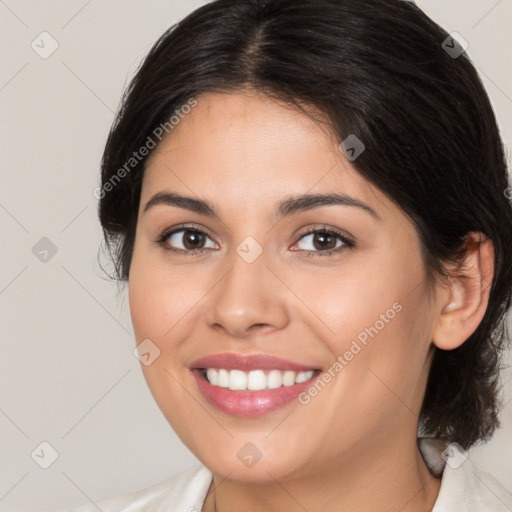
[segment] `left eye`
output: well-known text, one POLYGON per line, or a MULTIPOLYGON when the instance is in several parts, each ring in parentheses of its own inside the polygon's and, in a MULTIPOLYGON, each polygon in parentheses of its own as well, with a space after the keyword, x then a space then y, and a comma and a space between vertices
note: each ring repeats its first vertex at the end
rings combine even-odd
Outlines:
POLYGON ((304 242, 302 247, 299 247, 300 250, 309 251, 329 252, 334 251, 343 246, 352 246, 352 243, 345 237, 333 231, 323 229, 321 230, 316 230, 303 234, 296 244, 297 246, 302 242, 304 242))

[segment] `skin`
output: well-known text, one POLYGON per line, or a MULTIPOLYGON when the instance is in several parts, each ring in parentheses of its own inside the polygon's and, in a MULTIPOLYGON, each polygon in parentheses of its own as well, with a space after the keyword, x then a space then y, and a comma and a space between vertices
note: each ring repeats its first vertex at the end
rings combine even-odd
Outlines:
MULTIPOLYGON (((430 475, 416 444, 418 420, 434 346, 449 350, 461 344, 475 330, 486 309, 493 268, 492 244, 473 232, 464 277, 436 284, 430 296, 416 228, 402 210, 356 172, 324 125, 284 105, 254 92, 240 93, 211 93, 197 97, 198 103, 152 153, 146 163, 129 284, 130 311, 137 343, 149 338, 161 352, 151 365, 142 366, 146 381, 160 409, 183 442, 215 475, 202 511, 214 511, 392 511, 411 512, 432 510, 441 482, 430 475), (219 411, 202 397, 188 367, 196 358, 222 352, 268 354, 327 370, 367 326, 372 326, 396 302, 403 307, 326 386, 304 406, 297 401, 256 418, 239 418, 219 411), (342 192, 372 207, 381 219, 376 219, 363 209, 344 205, 323 206, 276 220, 271 214, 280 200, 292 194, 342 192), (208 250, 198 255, 170 252, 154 241, 167 229, 188 222, 211 233, 204 243, 208 250), (144 212, 144 206, 154 194, 164 190, 211 201, 221 215, 219 220, 175 206, 157 205, 144 212), (300 240, 302 233, 325 226, 345 231, 357 244, 327 256, 307 256, 307 251, 321 252, 312 234, 300 240), (253 263, 247 263, 235 250, 248 235, 254 238, 264 251, 253 263), (236 454, 249 441, 261 452, 261 459, 250 468, 241 463, 236 454)), ((184 248, 185 231, 165 240, 168 247, 184 248)))

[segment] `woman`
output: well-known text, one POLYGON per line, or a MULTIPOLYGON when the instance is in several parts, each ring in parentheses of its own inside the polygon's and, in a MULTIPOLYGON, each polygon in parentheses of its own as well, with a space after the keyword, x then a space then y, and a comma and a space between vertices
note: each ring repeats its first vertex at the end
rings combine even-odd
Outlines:
POLYGON ((462 46, 411 3, 403 0, 217 0, 201 7, 166 32, 152 48, 128 88, 106 144, 102 166, 102 187, 98 190, 100 219, 120 282, 127 282, 138 354, 147 383, 166 419, 202 464, 141 492, 96 503, 101 510, 278 511, 510 511, 512 497, 499 483, 472 465, 466 454, 471 446, 489 439, 498 425, 500 357, 507 344, 503 320, 512 298, 512 217, 503 147, 488 97, 462 46))

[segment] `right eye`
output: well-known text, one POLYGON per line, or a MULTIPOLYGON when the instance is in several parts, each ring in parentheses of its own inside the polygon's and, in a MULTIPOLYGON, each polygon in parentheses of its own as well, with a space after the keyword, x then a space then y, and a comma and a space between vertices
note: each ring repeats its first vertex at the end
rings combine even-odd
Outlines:
POLYGON ((158 243, 168 250, 176 252, 189 253, 201 253, 209 249, 219 249, 218 245, 214 242, 206 232, 198 228, 185 227, 181 227, 168 230, 161 234, 157 240, 158 243), (207 243, 207 239, 209 239, 211 243, 209 247, 204 245, 207 243))

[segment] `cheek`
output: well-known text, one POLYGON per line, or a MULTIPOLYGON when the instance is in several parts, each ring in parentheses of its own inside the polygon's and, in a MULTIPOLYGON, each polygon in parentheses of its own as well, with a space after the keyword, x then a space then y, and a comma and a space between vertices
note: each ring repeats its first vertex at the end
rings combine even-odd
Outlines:
POLYGON ((368 369, 372 369, 397 389, 404 389, 407 393, 407 386, 420 373, 428 350, 429 320, 425 287, 422 283, 423 269, 420 259, 412 257, 400 259, 395 252, 390 251, 387 259, 381 253, 378 261, 366 262, 363 267, 356 263, 343 267, 339 271, 312 276, 305 273, 298 282, 297 294, 314 313, 303 317, 308 319, 310 329, 318 335, 329 349, 334 359, 341 355, 345 375, 349 374, 360 382, 371 378, 376 379, 368 369))
POLYGON ((170 267, 149 257, 141 251, 135 251, 132 260, 129 283, 129 300, 130 314, 137 344, 148 338, 160 350, 158 355, 149 365, 141 364, 141 368, 148 387, 162 412, 172 427, 184 441, 190 443, 188 429, 197 411, 190 404, 190 396, 184 391, 183 382, 188 377, 184 371, 180 354, 182 342, 189 336, 195 323, 193 306, 198 302, 200 291, 190 283, 196 279, 191 273, 182 271, 169 274, 170 267))
POLYGON ((129 306, 133 327, 138 341, 144 338, 151 338, 157 345, 168 346, 169 339, 176 336, 177 332, 183 331, 194 311, 194 306, 198 304, 207 291, 207 287, 204 280, 195 272, 189 271, 186 266, 169 265, 165 263, 165 258, 150 256, 142 250, 135 250, 130 270, 129 289, 129 306))
POLYGON ((403 296, 400 285, 390 274, 376 269, 370 272, 366 269, 354 268, 342 268, 338 271, 307 273, 298 274, 294 281, 294 291, 310 311, 304 318, 309 318, 314 331, 327 341, 335 353, 345 349, 348 341, 358 338, 362 341, 368 336, 368 330, 375 331, 374 326, 379 332, 386 330, 389 323, 393 322, 398 313, 403 296))

